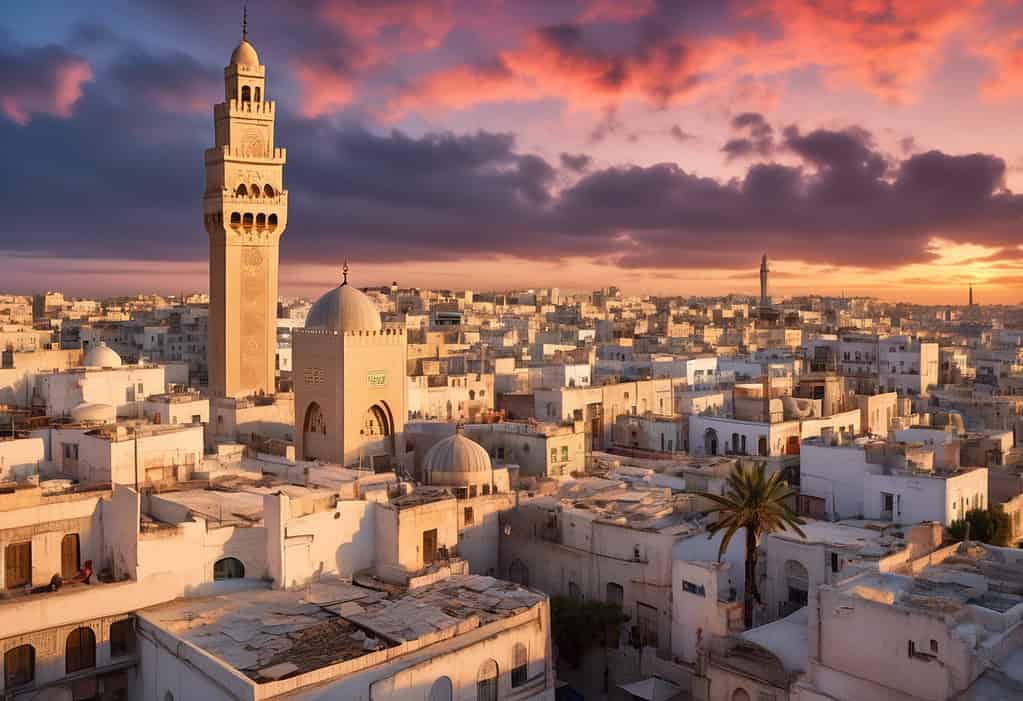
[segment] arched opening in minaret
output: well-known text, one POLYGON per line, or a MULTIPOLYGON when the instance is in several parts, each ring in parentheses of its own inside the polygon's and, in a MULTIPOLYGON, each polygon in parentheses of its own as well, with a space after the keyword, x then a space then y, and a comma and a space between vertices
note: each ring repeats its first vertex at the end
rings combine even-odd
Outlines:
POLYGON ((236 190, 235 194, 240 197, 244 197, 248 195, 248 190, 246 185, 240 184, 236 190))
POLYGON ((260 189, 258 185, 252 184, 249 189, 249 193, 251 197, 259 197, 260 193, 260 189))
POLYGON ((257 229, 261 229, 265 228, 266 224, 266 215, 261 213, 256 216, 256 225, 257 229))
POLYGON ((270 214, 268 218, 268 227, 272 230, 276 228, 278 223, 277 214, 270 214))
POLYGON ((261 102, 261 91, 259 87, 255 87, 254 90, 254 101, 258 103, 259 102, 261 102))
POLYGON ((245 213, 243 217, 243 224, 244 228, 248 229, 252 228, 253 224, 253 214, 249 213, 245 213))
POLYGON ((251 101, 250 90, 250 86, 243 86, 241 90, 241 100, 243 103, 247 103, 251 101))
POLYGON ((268 184, 263 187, 264 197, 271 198, 275 196, 275 192, 272 186, 268 184))
POLYGON ((236 227, 240 226, 241 222, 241 215, 237 212, 233 212, 230 217, 230 223, 232 227, 236 227))

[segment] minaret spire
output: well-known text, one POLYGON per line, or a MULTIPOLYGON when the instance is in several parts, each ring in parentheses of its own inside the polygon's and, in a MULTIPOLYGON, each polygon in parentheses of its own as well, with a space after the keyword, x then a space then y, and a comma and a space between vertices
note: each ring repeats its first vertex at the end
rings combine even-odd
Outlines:
POLYGON ((340 286, 344 286, 348 284, 348 277, 349 267, 347 259, 346 259, 343 265, 342 271, 343 275, 343 280, 340 286))
POLYGON ((243 7, 243 14, 242 37, 243 41, 247 41, 247 3, 243 7))

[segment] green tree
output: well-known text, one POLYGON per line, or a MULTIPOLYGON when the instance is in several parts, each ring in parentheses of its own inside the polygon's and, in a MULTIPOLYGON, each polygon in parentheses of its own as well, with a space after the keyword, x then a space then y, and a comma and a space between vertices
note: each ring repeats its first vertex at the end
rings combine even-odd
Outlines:
POLYGON ((968 511, 964 518, 954 520, 949 527, 950 534, 954 540, 961 541, 968 539, 996 546, 1005 546, 1009 545, 1011 534, 1011 526, 1008 515, 999 510, 991 510, 976 508, 968 511))
POLYGON ((564 660, 574 667, 578 667, 583 655, 588 648, 599 645, 606 647, 609 641, 618 635, 618 627, 629 619, 617 604, 598 601, 588 601, 567 597, 553 597, 551 601, 552 639, 558 650, 559 659, 564 660))
POLYGON ((719 532, 724 532, 719 549, 718 560, 722 559, 734 535, 742 528, 745 532, 745 546, 744 624, 747 629, 752 627, 754 602, 762 603, 756 580, 756 571, 758 556, 758 545, 762 536, 776 532, 791 529, 805 539, 805 533, 798 527, 806 523, 786 505, 785 501, 796 493, 781 477, 780 472, 767 477, 765 462, 759 461, 750 468, 744 468, 740 463, 734 467, 727 480, 727 490, 724 496, 708 493, 699 494, 717 504, 707 513, 718 513, 718 519, 707 527, 710 539, 719 532))

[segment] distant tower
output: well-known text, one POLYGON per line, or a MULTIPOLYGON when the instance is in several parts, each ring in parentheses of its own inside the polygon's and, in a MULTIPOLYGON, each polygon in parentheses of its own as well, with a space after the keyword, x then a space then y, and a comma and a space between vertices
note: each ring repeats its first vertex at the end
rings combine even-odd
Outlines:
POLYGON ((769 271, 766 253, 763 253, 760 271, 760 306, 765 307, 769 305, 768 296, 768 275, 769 271))
POLYGON ((968 303, 970 307, 974 306, 973 288, 972 284, 970 285, 969 286, 969 294, 968 303))
POLYGON ((225 101, 214 106, 215 146, 205 152, 206 185, 203 200, 204 220, 210 243, 210 291, 208 348, 209 394, 215 397, 235 397, 275 391, 276 315, 278 287, 278 243, 287 219, 287 194, 282 181, 286 150, 274 147, 275 102, 265 100, 265 69, 247 38, 247 15, 243 21, 242 39, 224 70, 225 101))

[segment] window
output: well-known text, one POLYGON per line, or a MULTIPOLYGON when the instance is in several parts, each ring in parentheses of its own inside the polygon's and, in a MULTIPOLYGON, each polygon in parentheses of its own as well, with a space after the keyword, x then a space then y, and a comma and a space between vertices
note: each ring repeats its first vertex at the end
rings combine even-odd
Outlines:
POLYGON ((61 577, 66 580, 72 578, 77 574, 80 567, 79 536, 77 533, 69 533, 62 538, 61 547, 61 577))
POLYGON ((244 578, 245 574, 244 564, 236 558, 232 557, 226 557, 215 562, 214 567, 214 580, 217 581, 229 579, 237 579, 244 578))
POLYGON ((96 650, 95 635, 91 628, 81 627, 71 632, 66 641, 65 660, 66 673, 70 674, 82 670, 94 668, 96 664, 96 650))
POLYGON ((251 98, 250 87, 248 86, 243 86, 241 90, 241 101, 244 103, 250 102, 251 98))
POLYGON ((552 448, 550 452, 550 460, 553 464, 553 462, 557 462, 557 450, 556 448, 552 448))
POLYGON ((472 525, 474 522, 474 513, 472 507, 465 507, 463 510, 463 519, 464 525, 472 525))
POLYGON ((72 460, 78 460, 78 444, 72 443, 63 443, 63 454, 65 459, 72 460))
POLYGON ((569 598, 576 600, 580 600, 583 598, 581 589, 577 583, 571 580, 568 585, 569 598))
POLYGON ((831 572, 835 573, 839 572, 840 568, 840 562, 838 553, 832 552, 830 555, 831 572))
POLYGON ((511 683, 513 689, 524 685, 528 678, 528 650, 525 644, 520 643, 516 643, 513 650, 513 667, 511 673, 511 683))
POLYGON ((427 701, 452 701, 453 695, 453 686, 450 678, 446 676, 442 676, 435 681, 431 687, 429 692, 427 701))
POLYGON ((15 647, 5 653, 4 658, 4 670, 5 688, 10 689, 26 685, 34 681, 35 654, 34 647, 26 644, 15 647))
POLYGON ((477 678, 477 701, 497 701, 498 697, 497 691, 498 671, 497 663, 493 660, 487 660, 479 667, 477 678))
POLYGON ((703 597, 705 596, 705 585, 696 584, 686 580, 682 580, 682 588, 685 592, 703 597))
POLYGON ((568 461, 569 457, 569 450, 567 446, 561 446, 561 461, 568 461))
POLYGON ((9 544, 5 549, 5 588, 9 589, 27 585, 31 582, 31 542, 9 544))
POLYGON ((136 642, 134 624, 133 619, 125 619, 113 623, 110 628, 110 649, 112 657, 121 657, 134 654, 136 649, 136 642))
POLYGON ((195 414, 197 415, 192 415, 191 420, 193 424, 196 424, 201 423, 201 415, 195 414))
POLYGON ((930 649, 932 653, 937 654, 939 649, 938 643, 936 639, 931 639, 930 642, 930 649))
POLYGON ((916 653, 916 647, 914 641, 910 640, 908 643, 908 656, 912 658, 916 653))

